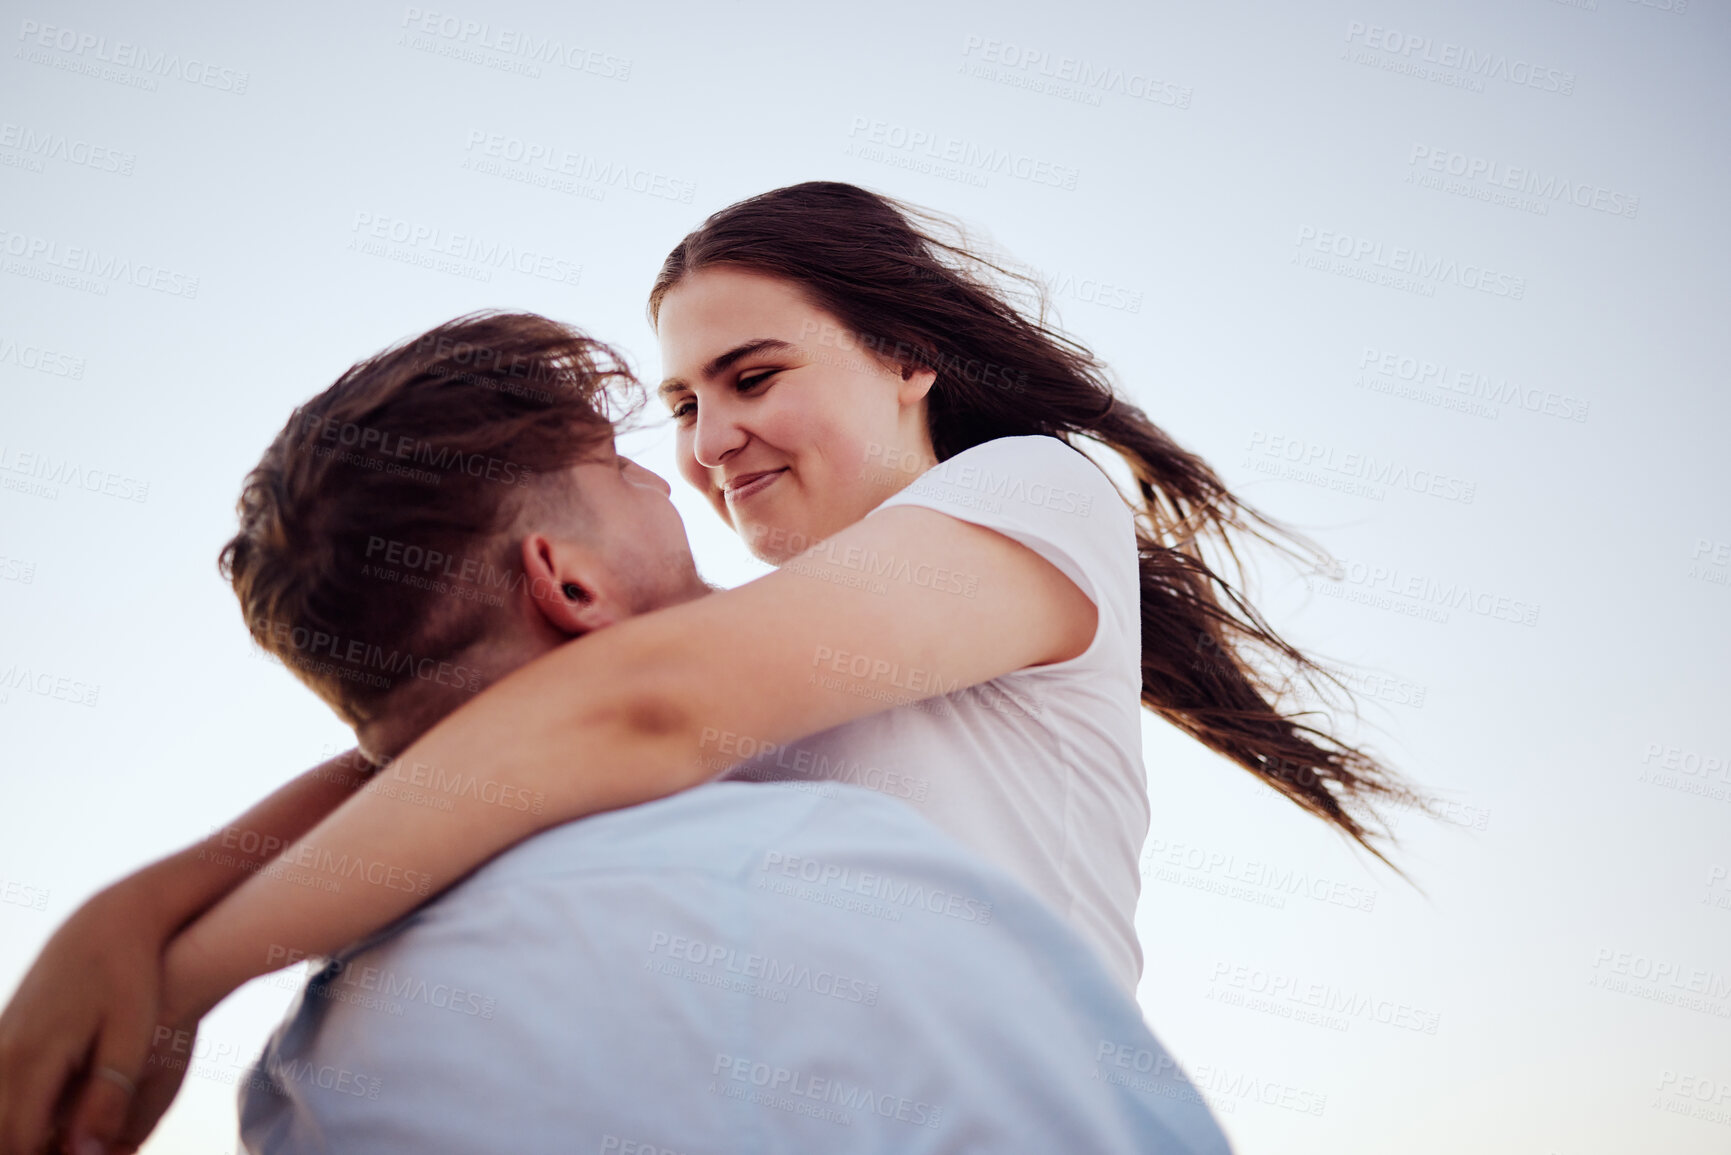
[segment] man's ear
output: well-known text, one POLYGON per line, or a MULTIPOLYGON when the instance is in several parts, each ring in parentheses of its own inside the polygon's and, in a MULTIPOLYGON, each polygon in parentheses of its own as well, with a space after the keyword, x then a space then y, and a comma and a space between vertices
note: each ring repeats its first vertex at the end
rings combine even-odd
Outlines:
POLYGON ((628 617, 611 593, 611 585, 598 557, 582 544, 531 533, 522 540, 521 552, 526 574, 525 592, 542 619, 558 632, 574 638, 628 617))

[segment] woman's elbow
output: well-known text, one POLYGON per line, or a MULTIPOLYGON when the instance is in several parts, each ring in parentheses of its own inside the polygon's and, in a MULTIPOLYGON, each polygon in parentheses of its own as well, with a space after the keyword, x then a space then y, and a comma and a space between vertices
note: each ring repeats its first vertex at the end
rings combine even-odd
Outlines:
POLYGON ((714 777, 715 771, 703 757, 703 728, 692 696, 682 692, 675 679, 644 670, 620 675, 590 709, 579 712, 583 720, 570 738, 584 746, 606 748, 613 773, 620 779, 618 787, 622 805, 674 793, 714 777))

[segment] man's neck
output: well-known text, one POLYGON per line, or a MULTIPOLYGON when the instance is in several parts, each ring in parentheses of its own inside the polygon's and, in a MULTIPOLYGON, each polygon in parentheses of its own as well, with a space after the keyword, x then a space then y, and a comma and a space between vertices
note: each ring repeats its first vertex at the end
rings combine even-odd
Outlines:
MULTIPOLYGON (((374 717, 354 728, 362 753, 376 764, 386 763, 399 755, 452 711, 523 665, 573 639, 549 634, 531 637, 515 636, 490 642, 486 639, 448 661, 478 672, 478 684, 473 688, 448 686, 416 678, 396 687, 384 700, 374 717)), ((684 594, 666 605, 681 604, 720 590, 698 579, 684 594)))
POLYGON ((554 646, 524 647, 520 645, 486 647, 484 643, 449 659, 450 664, 463 666, 472 677, 462 686, 445 685, 416 677, 396 687, 383 701, 373 717, 354 728, 362 754, 379 766, 393 760, 441 720, 480 692, 554 646))
POLYGON ((375 765, 382 766, 392 761, 462 702, 458 698, 450 697, 442 703, 418 702, 412 707, 405 706, 392 708, 354 729, 362 755, 375 765))

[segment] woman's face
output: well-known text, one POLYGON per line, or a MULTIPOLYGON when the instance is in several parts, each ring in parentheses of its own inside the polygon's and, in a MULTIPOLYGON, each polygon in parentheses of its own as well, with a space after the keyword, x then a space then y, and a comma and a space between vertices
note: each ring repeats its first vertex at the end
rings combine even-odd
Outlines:
POLYGON ((659 392, 677 422, 677 462, 683 478, 702 493, 759 558, 775 565, 857 521, 936 462, 926 425, 925 398, 936 374, 911 362, 903 369, 866 351, 833 315, 810 304, 790 281, 722 265, 687 274, 662 300, 657 322, 665 380, 659 392))

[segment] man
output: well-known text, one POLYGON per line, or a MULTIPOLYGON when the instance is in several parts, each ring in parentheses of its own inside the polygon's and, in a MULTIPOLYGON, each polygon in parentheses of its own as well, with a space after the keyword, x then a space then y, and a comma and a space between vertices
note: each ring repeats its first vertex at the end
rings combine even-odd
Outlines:
MULTIPOLYGON (((1227 1151, 1208 1109, 1088 947, 1027 891, 891 797, 826 782, 822 791, 718 781, 654 802, 570 822, 523 841, 400 922, 323 963, 241 1090, 242 1139, 251 1152, 599 1151, 633 1154, 751 1151, 1227 1151)), ((472 774, 390 760, 472 694, 558 645, 631 616, 705 595, 665 481, 616 454, 602 403, 609 387, 634 384, 605 347, 541 317, 492 313, 457 320, 361 363, 296 413, 246 483, 239 532, 222 557, 253 634, 350 723, 377 770, 366 787, 423 807, 460 793, 524 810, 537 801, 472 774)), ((371 883, 415 887, 383 861, 353 864, 371 883)), ((191 1039, 160 1037, 152 1063, 186 1063, 191 1039)), ((717 752, 736 749, 740 735, 715 735, 717 752)))

